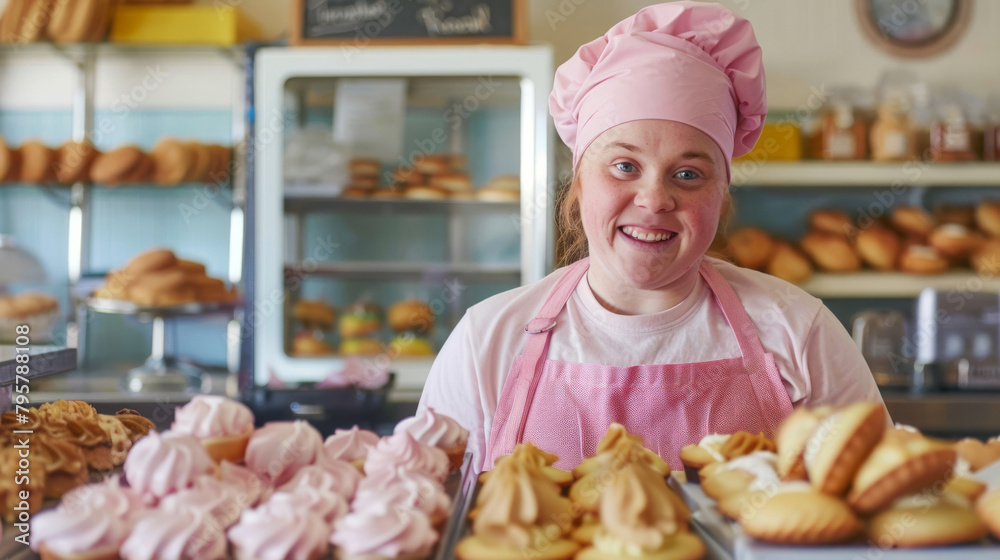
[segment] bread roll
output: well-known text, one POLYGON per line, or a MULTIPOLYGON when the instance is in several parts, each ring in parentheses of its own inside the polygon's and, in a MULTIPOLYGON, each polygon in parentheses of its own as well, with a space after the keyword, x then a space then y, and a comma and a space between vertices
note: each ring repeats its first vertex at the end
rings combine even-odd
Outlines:
POLYGON ((427 334, 433 329, 435 316, 430 307, 424 302, 414 299, 398 302, 390 307, 388 311, 388 321, 390 326, 396 333, 409 332, 420 334, 427 334))
POLYGON ((946 272, 949 266, 949 261, 932 248, 927 246, 912 244, 905 249, 900 257, 900 270, 914 274, 940 274, 946 272))
POLYGON ((127 145, 118 148, 112 151, 98 155, 91 166, 90 175, 92 181, 94 182, 113 186, 130 180, 140 171, 143 166, 151 164, 142 150, 135 146, 127 145))
POLYGON ((55 178, 60 184, 70 184, 88 180, 91 165, 99 152, 88 142, 84 142, 69 142, 60 147, 56 153, 55 170, 55 178))
POLYGON ((893 209, 890 215, 890 222, 895 229, 906 236, 924 239, 930 234, 934 227, 934 222, 931 216, 922 208, 914 206, 898 206, 893 209))
POLYGON ((431 186, 441 188, 451 192, 472 191, 472 182, 468 175, 461 173, 450 172, 448 173, 441 173, 431 176, 430 181, 431 186))
POLYGON ((975 220, 979 229, 993 237, 1000 237, 1000 203, 992 201, 984 201, 977 206, 975 213, 975 220))
POLYGON ((802 249, 816 264, 822 270, 841 273, 854 272, 861 269, 861 262, 846 238, 837 235, 815 231, 811 231, 805 235, 801 241, 802 249))
POLYGON ((880 226, 874 226, 859 231, 855 239, 855 248, 858 254, 864 262, 876 270, 885 271, 894 270, 903 247, 902 241, 896 233, 880 226))
POLYGON ((364 176, 377 176, 381 169, 381 165, 378 160, 366 158, 355 158, 350 161, 350 173, 353 178, 364 176))
POLYGON ((982 242, 982 238, 971 231, 964 226, 956 224, 944 224, 936 227, 928 238, 928 244, 944 257, 954 260, 963 260, 969 256, 978 245, 982 242))
POLYGON ((758 228, 750 226, 744 226, 734 230, 727 238, 727 250, 737 265, 742 267, 761 270, 765 267, 775 247, 774 239, 769 234, 758 228))
POLYGON ((451 159, 449 155, 445 154, 425 154, 416 156, 413 161, 415 169, 420 173, 433 175, 439 173, 445 173, 451 170, 451 159))
MULTIPOLYGON (((480 200, 490 202, 518 202, 520 199, 520 192, 504 188, 485 187, 476 191, 475 196, 480 200)), ((453 197, 458 198, 458 193, 454 193, 453 197)))
POLYGON ((7 145, 0 136, 0 182, 12 182, 17 181, 20 177, 20 162, 21 160, 20 151, 7 145))
POLYGON ((1000 239, 990 239, 980 244, 972 253, 970 259, 970 263, 978 275, 988 278, 1000 276, 1000 239))
POLYGON ((207 146, 198 142, 187 142, 185 145, 191 158, 191 163, 183 180, 190 182, 203 182, 207 180, 211 162, 211 152, 207 146))
POLYGON ((187 146, 174 138, 167 137, 158 141, 152 151, 151 156, 154 162, 153 179, 157 184, 166 186, 180 184, 188 174, 193 162, 193 156, 187 146))
POLYGON ((441 188, 430 186, 409 186, 404 193, 405 198, 411 199, 428 200, 435 200, 448 199, 450 192, 441 188))
POLYGON ((21 181, 32 183, 39 183, 53 180, 55 176, 54 171, 55 151, 38 141, 33 141, 24 142, 20 147, 21 161, 21 181))
POLYGON ((329 330, 334 324, 336 317, 336 310, 330 305, 324 301, 316 299, 306 299, 297 301, 293 309, 293 317, 303 323, 308 328, 318 328, 322 330, 329 330))
POLYGON ((964 205, 953 205, 943 204, 935 206, 933 213, 936 223, 941 224, 955 224, 964 226, 971 229, 975 226, 975 207, 964 205))
POLYGON ((813 230, 842 236, 852 239, 857 229, 854 223, 846 213, 837 209, 818 209, 811 212, 809 216, 809 224, 813 230))
POLYGON ((157 248, 142 253, 134 257, 129 262, 122 270, 124 276, 138 277, 153 272, 173 267, 177 265, 177 259, 173 252, 168 249, 162 248, 157 248))
POLYGON ((801 284, 808 280, 813 274, 813 266, 805 255, 789 244, 783 241, 778 241, 767 265, 766 272, 771 275, 794 284, 801 284))

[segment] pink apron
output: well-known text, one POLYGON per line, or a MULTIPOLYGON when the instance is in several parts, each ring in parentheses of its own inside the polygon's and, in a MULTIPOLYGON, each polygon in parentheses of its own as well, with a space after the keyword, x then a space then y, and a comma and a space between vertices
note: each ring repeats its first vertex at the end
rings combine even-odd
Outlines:
POLYGON ((534 319, 525 328, 527 341, 521 354, 515 359, 504 385, 495 414, 483 469, 491 470, 496 458, 510 453, 517 442, 529 441, 560 458, 554 466, 568 470, 596 453, 596 447, 611 422, 622 423, 629 432, 642 436, 645 446, 657 452, 675 470, 683 469, 679 457, 682 446, 698 442, 709 433, 760 432, 771 438, 781 420, 793 410, 772 355, 765 352, 754 325, 729 283, 705 260, 699 269, 734 333, 743 357, 696 363, 620 367, 549 360, 546 355, 556 319, 589 267, 589 259, 584 259, 569 267, 534 319))

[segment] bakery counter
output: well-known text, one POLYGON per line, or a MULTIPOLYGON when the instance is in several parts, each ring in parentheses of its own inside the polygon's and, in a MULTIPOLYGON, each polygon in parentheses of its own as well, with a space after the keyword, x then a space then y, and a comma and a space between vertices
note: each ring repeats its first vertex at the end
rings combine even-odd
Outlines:
POLYGON ((1000 392, 976 392, 974 393, 935 393, 919 395, 904 393, 883 393, 883 398, 893 421, 899 423, 911 425, 926 433, 941 437, 953 439, 965 437, 977 437, 983 439, 1000 435, 1000 392))

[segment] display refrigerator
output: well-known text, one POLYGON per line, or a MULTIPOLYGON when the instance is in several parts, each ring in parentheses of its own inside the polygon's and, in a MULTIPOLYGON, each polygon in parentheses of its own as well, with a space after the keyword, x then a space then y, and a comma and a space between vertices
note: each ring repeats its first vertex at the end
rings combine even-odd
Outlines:
POLYGON ((538 280, 552 270, 555 184, 552 129, 546 108, 553 76, 551 48, 544 46, 377 47, 261 48, 256 55, 253 80, 253 195, 249 210, 253 308, 246 311, 253 342, 252 388, 321 387, 352 383, 348 371, 390 372, 393 399, 416 401, 436 355, 467 308, 495 294, 538 280), (403 303, 417 302, 430 319, 417 330, 398 326, 393 318, 403 303))

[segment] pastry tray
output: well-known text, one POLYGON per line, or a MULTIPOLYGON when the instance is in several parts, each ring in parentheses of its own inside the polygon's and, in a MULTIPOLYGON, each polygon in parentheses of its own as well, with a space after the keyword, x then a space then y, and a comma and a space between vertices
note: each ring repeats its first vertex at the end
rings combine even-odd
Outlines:
POLYGON ((160 307, 152 307, 142 306, 130 301, 91 297, 86 299, 86 307, 91 311, 108 314, 141 315, 153 317, 172 317, 202 315, 210 313, 229 312, 239 307, 239 302, 215 302, 211 303, 193 302, 174 306, 160 307))
MULTIPOLYGON (((800 560, 804 558, 811 560, 857 560, 861 559, 938 560, 945 558, 961 558, 965 560, 994 559, 1000 558, 1000 544, 989 536, 975 544, 919 549, 884 549, 866 539, 841 545, 827 546, 801 547, 763 543, 743 534, 738 524, 723 517, 716 508, 714 500, 705 495, 699 484, 685 482, 675 475, 669 482, 670 486, 678 490, 692 511, 692 524, 695 530, 705 541, 710 553, 721 549, 725 555, 716 557, 739 560, 800 560)), ((1000 473, 1000 461, 989 468, 976 474, 984 481, 998 480, 1000 473)))

